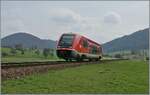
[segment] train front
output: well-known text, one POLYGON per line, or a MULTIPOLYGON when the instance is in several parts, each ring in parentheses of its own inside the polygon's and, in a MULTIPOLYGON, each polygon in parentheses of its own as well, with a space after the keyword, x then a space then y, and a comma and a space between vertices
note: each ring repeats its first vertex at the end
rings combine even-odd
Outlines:
POLYGON ((73 45, 75 37, 75 34, 63 34, 60 38, 59 42, 58 40, 57 49, 57 56, 60 58, 62 58, 66 60, 72 60, 74 57, 74 52, 73 45))

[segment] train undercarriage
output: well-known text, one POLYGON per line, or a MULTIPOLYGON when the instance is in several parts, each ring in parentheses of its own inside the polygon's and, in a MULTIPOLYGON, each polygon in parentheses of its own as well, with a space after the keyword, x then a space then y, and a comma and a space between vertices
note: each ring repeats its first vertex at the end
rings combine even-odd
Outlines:
POLYGON ((58 57, 66 60, 67 61, 74 61, 72 60, 81 61, 87 60, 90 61, 97 61, 101 59, 102 58, 101 55, 90 54, 86 53, 80 53, 74 50, 57 50, 57 55, 58 57))

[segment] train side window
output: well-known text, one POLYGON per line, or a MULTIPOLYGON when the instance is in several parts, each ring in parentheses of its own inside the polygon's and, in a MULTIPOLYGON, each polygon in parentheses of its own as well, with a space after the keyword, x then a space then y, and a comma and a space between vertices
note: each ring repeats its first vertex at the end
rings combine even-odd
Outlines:
POLYGON ((92 48, 92 54, 97 54, 97 48, 98 47, 94 46, 92 48))
POLYGON ((82 44, 84 48, 88 48, 88 44, 87 40, 83 40, 82 43, 82 44))

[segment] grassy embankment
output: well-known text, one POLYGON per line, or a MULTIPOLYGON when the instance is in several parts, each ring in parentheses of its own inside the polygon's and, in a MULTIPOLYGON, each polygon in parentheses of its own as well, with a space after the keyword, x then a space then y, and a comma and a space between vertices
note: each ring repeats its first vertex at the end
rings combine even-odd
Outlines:
POLYGON ((92 64, 80 66, 81 67, 68 68, 61 70, 51 70, 47 73, 41 74, 35 74, 30 76, 26 76, 25 78, 20 79, 3 81, 2 84, 2 93, 147 93, 148 95, 148 63, 143 61, 133 61, 127 60, 125 61, 117 61, 111 62, 104 64, 92 64))

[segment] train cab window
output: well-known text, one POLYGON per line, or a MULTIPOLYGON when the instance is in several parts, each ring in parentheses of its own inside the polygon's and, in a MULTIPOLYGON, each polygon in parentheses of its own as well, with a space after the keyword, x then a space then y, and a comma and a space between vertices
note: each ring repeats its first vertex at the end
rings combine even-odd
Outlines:
POLYGON ((74 37, 74 35, 63 35, 60 40, 59 45, 60 46, 64 47, 68 47, 72 46, 73 41, 74 37))
POLYGON ((88 41, 84 39, 82 42, 82 44, 84 48, 88 48, 88 41))

